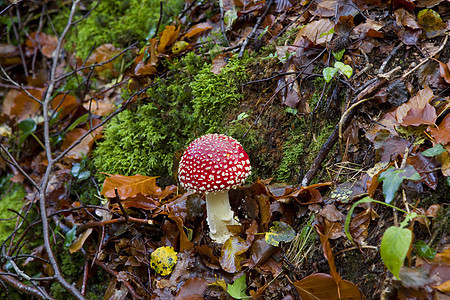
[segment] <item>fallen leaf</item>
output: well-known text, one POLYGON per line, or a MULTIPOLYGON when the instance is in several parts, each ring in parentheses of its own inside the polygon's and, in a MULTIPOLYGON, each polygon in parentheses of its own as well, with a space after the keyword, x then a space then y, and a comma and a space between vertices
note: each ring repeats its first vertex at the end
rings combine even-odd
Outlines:
POLYGON ((430 132, 430 135, 434 138, 436 143, 439 143, 445 145, 449 143, 450 143, 450 114, 447 114, 443 121, 440 123, 438 127, 430 126, 426 130, 430 132))
POLYGON ((432 91, 429 87, 425 87, 425 88, 421 90, 413 97, 405 103, 398 107, 396 111, 396 117, 397 121, 401 124, 405 119, 408 120, 407 116, 409 111, 413 108, 417 109, 416 113, 421 111, 426 110, 427 105, 434 96, 432 91))
POLYGON ((177 259, 177 254, 172 247, 163 246, 158 248, 151 253, 151 259, 150 266, 158 273, 163 276, 169 275, 177 263, 178 257, 177 259))
POLYGON ((103 44, 95 49, 86 61, 86 65, 98 64, 103 63, 101 66, 97 66, 94 70, 96 74, 98 74, 100 78, 105 79, 112 74, 116 76, 114 67, 115 61, 111 61, 107 63, 104 63, 120 53, 122 50, 113 46, 112 44, 103 44))
POLYGON ((446 64, 440 61, 436 61, 439 63, 439 69, 440 75, 449 85, 450 83, 450 58, 447 64, 446 64))
POLYGON ((308 38, 310 41, 317 45, 325 46, 332 38, 333 34, 326 34, 336 25, 332 21, 326 18, 318 20, 309 23, 300 29, 297 35, 293 44, 295 45, 301 41, 304 37, 308 38))
POLYGON ((131 197, 133 197, 140 193, 144 195, 154 196, 158 197, 162 192, 161 188, 156 185, 156 177, 145 176, 137 174, 133 176, 115 175, 111 175, 106 178, 103 185, 103 189, 101 193, 104 197, 112 198, 116 197, 115 189, 121 199, 125 199, 131 197))
POLYGON ((279 242, 288 242, 292 241, 295 237, 296 233, 294 229, 289 225, 283 222, 274 221, 268 232, 266 232, 265 237, 265 241, 269 244, 275 246, 279 246, 279 242))
POLYGON ((438 168, 439 165, 436 159, 432 157, 426 157, 419 153, 417 154, 408 156, 407 163, 413 166, 416 171, 418 172, 421 177, 420 181, 424 182, 428 186, 434 190, 436 190, 438 183, 438 174, 434 169, 438 168))
POLYGON ((58 118, 61 119, 69 114, 75 110, 75 109, 78 105, 76 97, 72 95, 68 94, 58 94, 51 100, 50 105, 53 110, 58 112, 59 114, 58 118))
POLYGON ((204 278, 195 277, 193 278, 189 278, 180 288, 175 298, 175 300, 202 300, 204 299, 203 294, 207 287, 207 283, 204 278))
POLYGON ((446 29, 446 26, 437 12, 431 9, 426 9, 419 11, 417 17, 418 23, 422 28, 426 34, 427 38, 430 38, 438 36, 444 33, 446 29))
POLYGON ((211 64, 212 65, 211 70, 212 73, 216 74, 216 75, 221 73, 222 68, 223 68, 227 65, 229 58, 233 55, 230 53, 224 53, 217 55, 213 60, 211 64))
POLYGON ((157 49, 158 54, 161 54, 165 53, 166 48, 173 44, 175 42, 178 37, 179 31, 180 31, 180 27, 176 28, 175 26, 169 25, 167 25, 161 35, 160 40, 157 49))
POLYGON ((232 236, 226 241, 222 247, 221 251, 221 255, 219 259, 220 264, 223 270, 229 273, 234 273, 241 270, 240 262, 244 259, 241 255, 249 249, 250 245, 244 240, 238 236, 232 236))
MULTIPOLYGON (((40 112, 41 106, 40 104, 23 91, 21 91, 14 97, 13 104, 10 110, 10 116, 15 117, 17 120, 19 122, 27 118, 31 118, 35 116, 40 112)), ((38 100, 42 100, 44 89, 31 89, 27 91, 38 100)))
POLYGON ((337 284, 330 275, 322 273, 315 273, 300 280, 294 282, 294 286, 302 298, 304 300, 312 300, 323 299, 332 300, 347 299, 351 300, 366 299, 359 289, 354 283, 344 280, 337 284))
POLYGON ((113 105, 115 104, 109 102, 103 101, 92 100, 87 103, 84 103, 83 106, 86 110, 90 111, 90 113, 100 116, 107 116, 116 110, 116 105, 113 105))
POLYGON ((43 55, 47 58, 52 58, 53 51, 56 50, 58 42, 58 38, 55 36, 48 35, 42 32, 36 33, 38 32, 34 32, 29 35, 29 37, 25 43, 25 45, 31 49, 37 48, 41 50, 42 55, 43 55))
POLYGON ((71 254, 80 250, 84 244, 88 237, 89 237, 93 230, 92 228, 89 228, 86 230, 78 236, 74 242, 70 245, 69 250, 69 251, 71 254))
POLYGON ((190 28, 182 38, 182 39, 186 38, 190 38, 201 33, 213 28, 209 23, 205 22, 194 25, 190 28))

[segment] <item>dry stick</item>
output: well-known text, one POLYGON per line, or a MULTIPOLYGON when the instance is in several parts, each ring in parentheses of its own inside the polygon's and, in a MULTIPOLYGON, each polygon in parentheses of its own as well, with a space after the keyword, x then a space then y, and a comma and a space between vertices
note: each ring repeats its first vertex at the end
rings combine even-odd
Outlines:
POLYGON ((6 275, 4 274, 8 274, 1 269, 2 273, 0 273, 0 279, 8 284, 18 291, 25 294, 31 295, 39 299, 54 299, 49 297, 45 297, 40 291, 35 288, 25 284, 13 277, 15 275, 6 275))
POLYGON ((55 86, 56 81, 55 80, 56 72, 62 48, 63 41, 71 26, 75 11, 80 0, 74 0, 71 9, 67 24, 62 33, 58 41, 54 56, 50 73, 50 79, 43 103, 44 127, 44 136, 46 152, 46 156, 48 163, 39 191, 39 205, 42 222, 43 232, 44 246, 46 250, 50 264, 54 272, 55 279, 69 292, 77 299, 85 299, 78 289, 67 281, 62 275, 56 258, 53 252, 50 239, 49 224, 46 209, 46 192, 49 182, 51 173, 55 163, 52 156, 50 136, 50 132, 49 107, 51 99, 55 86))
POLYGON ((159 28, 162 20, 163 12, 163 1, 160 1, 160 14, 159 18, 155 32, 153 36, 153 38, 156 38, 158 34, 159 28))
POLYGON ((258 20, 253 28, 252 32, 247 36, 243 43, 239 53, 238 58, 242 58, 243 55, 246 47, 249 41, 253 36, 256 32, 258 28, 267 14, 274 1, 275 0, 270 0, 267 4, 265 10, 258 20))
POLYGON ((0 69, 5 76, 7 80, 8 81, 10 82, 18 88, 22 90, 32 99, 42 105, 42 101, 41 101, 31 94, 24 86, 20 85, 11 78, 7 73, 5 69, 1 66, 0 65, 0 69))
MULTIPOLYGON (((9 13, 12 24, 13 31, 17 41, 18 45, 19 52, 22 62, 23 70, 27 77, 28 75, 28 69, 26 63, 25 56, 22 48, 22 44, 20 40, 20 36, 17 29, 16 24, 15 24, 13 15, 11 10, 10 9, 9 13)), ((20 22, 20 19, 19 8, 17 5, 16 7, 17 21, 20 22)))

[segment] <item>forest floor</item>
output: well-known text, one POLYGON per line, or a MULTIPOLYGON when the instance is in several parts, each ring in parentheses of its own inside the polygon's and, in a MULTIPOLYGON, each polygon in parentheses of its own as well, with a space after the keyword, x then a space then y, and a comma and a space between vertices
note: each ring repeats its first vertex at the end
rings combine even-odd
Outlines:
MULTIPOLYGON (((0 86, 1 103, 0 218, 0 299, 344 299, 450 299, 450 220, 450 2, 441 0, 396 0, 388 2, 374 0, 276 1, 186 1, 178 17, 155 20, 156 28, 146 41, 122 42, 112 39, 94 47, 84 55, 71 32, 95 14, 102 7, 77 1, 62 4, 1 1, 0 86), (222 245, 210 238, 204 194, 184 190, 178 181, 178 164, 183 150, 196 136, 213 132, 234 134, 248 152, 254 173, 242 186, 229 190, 229 200, 238 225, 228 227, 233 235, 222 245), (132 171, 120 174, 99 167, 94 158, 103 142, 115 136, 110 121, 117 126, 130 115, 162 122, 169 134, 150 144, 159 159, 151 170, 172 169, 172 173, 144 174, 132 171), (56 21, 62 5, 66 10, 66 25, 52 35, 48 19, 56 21), (186 133, 190 114, 208 119, 196 132, 186 133), (155 100, 164 82, 180 102, 155 100), (191 95, 203 95, 214 100, 202 107, 191 95), (226 95, 231 90, 239 95, 231 100, 213 98, 214 94, 226 95), (211 76, 211 85, 220 82, 217 91, 207 91, 211 76), (170 122, 172 113, 178 117, 180 128, 170 122), (208 120, 220 111, 222 122, 208 120), (200 74, 190 74, 193 64, 200 74), (178 153, 162 153, 172 147, 178 153)), ((142 149, 140 140, 132 140, 130 148, 142 149)), ((143 121, 135 117, 129 124, 143 121)))

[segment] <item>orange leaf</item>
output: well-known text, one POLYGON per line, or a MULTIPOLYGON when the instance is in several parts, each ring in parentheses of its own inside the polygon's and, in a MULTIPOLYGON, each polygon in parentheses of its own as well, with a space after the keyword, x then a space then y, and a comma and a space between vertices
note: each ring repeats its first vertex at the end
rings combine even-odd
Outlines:
POLYGON ((441 122, 437 128, 430 126, 429 125, 428 130, 437 143, 441 143, 445 145, 450 142, 450 114, 447 114, 443 121, 441 122))
POLYGON ((347 299, 365 299, 365 297, 354 283, 344 280, 340 281, 339 287, 330 275, 322 273, 315 273, 295 282, 294 281, 294 286, 303 300, 309 300, 326 299, 330 300, 347 299))
POLYGON ((183 37, 182 39, 186 38, 190 38, 198 34, 207 30, 212 29, 212 27, 209 23, 205 22, 204 23, 200 23, 195 25, 189 29, 183 37))
POLYGON ((133 176, 115 175, 111 175, 105 179, 103 187, 101 194, 108 198, 112 198, 116 197, 115 189, 117 189, 118 194, 122 200, 131 197, 133 197, 140 193, 144 195, 153 195, 161 193, 161 188, 156 185, 156 177, 150 177, 137 174, 133 176))
MULTIPOLYGON (((85 65, 90 65, 98 63, 103 63, 109 60, 121 52, 121 49, 115 47, 111 44, 103 44, 94 50, 87 60, 85 65)), ((98 74, 104 74, 105 71, 114 72, 114 61, 111 61, 101 66, 95 67, 94 71, 98 74)))
POLYGON ((112 113, 116 108, 116 106, 112 103, 104 101, 100 101, 92 100, 92 102, 87 103, 83 104, 83 107, 87 110, 88 110, 93 114, 100 116, 106 116, 112 113))
POLYGON ((193 278, 189 278, 180 288, 175 298, 175 300, 202 300, 204 299, 203 294, 207 287, 207 283, 204 278, 195 277, 193 278))
POLYGON ((142 49, 139 55, 135 59, 136 66, 134 70, 135 74, 139 76, 146 75, 153 75, 157 73, 156 66, 158 62, 156 51, 156 39, 154 38, 149 40, 150 45, 149 45, 142 49), (144 60, 144 57, 149 55, 148 59, 144 60))
POLYGON ((211 72, 215 74, 220 74, 222 69, 222 68, 226 66, 229 58, 230 58, 232 54, 230 53, 222 53, 224 54, 220 54, 215 57, 212 62, 211 72))
POLYGON ((158 45, 157 52, 161 54, 164 53, 167 47, 174 43, 178 36, 180 29, 180 27, 176 28, 175 26, 168 25, 170 26, 166 26, 164 30, 161 35, 160 41, 158 45))
MULTIPOLYGON (((17 118, 19 122, 29 117, 33 117, 39 112, 41 105, 29 96, 24 91, 20 91, 14 99, 14 103, 11 108, 10 115, 17 118)), ((39 100, 41 100, 43 93, 43 89, 37 89, 35 90, 27 90, 30 94, 39 100)))
POLYGON ((56 51, 58 40, 56 36, 46 35, 47 34, 40 32, 37 36, 36 32, 34 32, 30 34, 30 38, 25 42, 26 46, 32 49, 37 48, 39 48, 38 45, 40 46, 41 52, 44 56, 48 58, 52 58, 52 54, 55 49, 56 51))
POLYGON ((67 94, 59 94, 55 97, 54 97, 50 103, 52 109, 58 111, 59 113, 59 117, 60 119, 69 114, 76 108, 78 104, 76 99, 74 96, 67 94))
POLYGON ((321 232, 325 229, 319 228, 319 225, 315 225, 317 233, 318 232, 322 246, 323 251, 324 255, 328 262, 330 268, 330 272, 331 276, 336 283, 337 284, 339 284, 342 280, 341 276, 338 273, 335 264, 334 257, 329 240, 329 236, 330 232, 324 233, 326 232, 321 232))

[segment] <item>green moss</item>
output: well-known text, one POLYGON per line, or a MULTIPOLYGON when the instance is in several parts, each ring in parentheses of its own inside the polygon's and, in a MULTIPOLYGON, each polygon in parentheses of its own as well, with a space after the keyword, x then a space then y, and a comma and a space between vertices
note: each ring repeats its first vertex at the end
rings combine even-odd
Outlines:
POLYGON ((276 178, 278 181, 292 183, 298 183, 309 168, 313 162, 321 148, 328 138, 334 129, 334 125, 331 123, 327 123, 323 119, 320 124, 315 126, 312 120, 308 119, 303 119, 289 135, 283 147, 283 157, 277 171, 276 178), (317 132, 312 132, 313 128, 317 128, 317 132))
MULTIPOLYGON (((93 10, 89 17, 79 23, 74 27, 66 38, 67 40, 66 47, 71 48, 76 48, 77 55, 83 58, 86 57, 92 47, 101 45, 105 43, 111 43, 118 47, 123 47, 131 44, 137 41, 144 43, 147 37, 152 36, 156 28, 160 15, 160 0, 109 0, 107 1, 100 1, 99 5, 93 10)), ((183 0, 169 0, 164 2, 164 12, 162 22, 163 25, 179 13, 184 2, 183 0)), ((66 25, 69 14, 70 7, 66 5, 59 8, 59 13, 53 16, 52 21, 58 34, 60 35, 66 25)), ((92 1, 85 9, 91 9, 98 1, 92 1)), ((83 15, 78 11, 76 18, 80 18, 83 15)), ((49 26, 47 32, 53 34, 49 26)), ((165 28, 161 25, 160 30, 165 28)))
POLYGON ((26 194, 23 186, 18 185, 14 184, 8 193, 2 196, 0 200, 0 242, 4 241, 8 238, 15 228, 17 218, 17 214, 9 210, 10 209, 20 212, 24 202, 23 200, 26 194))
POLYGON ((238 89, 240 84, 246 79, 245 66, 250 61, 249 57, 242 59, 232 58, 220 74, 216 75, 210 72, 211 64, 204 63, 202 59, 191 52, 181 62, 174 62, 170 68, 175 71, 169 79, 160 79, 156 81, 156 85, 147 92, 151 102, 147 103, 141 103, 135 107, 121 113, 109 123, 105 131, 104 139, 94 151, 94 162, 97 169, 102 172, 126 175, 138 174, 152 176, 161 176, 163 180, 169 178, 174 153, 184 147, 192 140, 200 135, 211 132, 226 133, 225 123, 227 112, 236 107, 242 97, 238 89))

